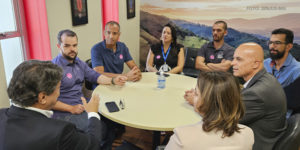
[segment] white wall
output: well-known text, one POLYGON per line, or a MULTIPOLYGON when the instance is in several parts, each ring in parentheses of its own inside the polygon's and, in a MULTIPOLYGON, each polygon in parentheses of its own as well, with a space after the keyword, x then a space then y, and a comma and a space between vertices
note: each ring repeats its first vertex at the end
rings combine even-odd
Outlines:
POLYGON ((1 44, 0 46, 0 86, 1 84, 0 89, 0 108, 7 107, 9 106, 9 99, 6 91, 7 87, 7 85, 5 75, 4 69, 3 58, 1 50, 1 44))
MULTIPOLYGON (((90 58, 90 50, 93 45, 103 40, 102 35, 103 34, 101 30, 102 28, 101 0, 88 0, 88 24, 73 27, 72 24, 70 1, 68 0, 46 0, 46 4, 48 19, 49 30, 51 47, 52 51, 52 57, 57 56, 59 52, 56 46, 57 41, 56 36, 59 31, 63 29, 70 29, 77 33, 79 40, 79 52, 78 56, 81 60, 85 60, 90 58)), ((136 0, 136 17, 131 19, 127 19, 127 11, 126 0, 119 0, 119 21, 121 28, 121 32, 120 41, 124 42, 128 47, 133 58, 136 64, 139 66, 139 44, 140 12, 140 0, 136 0)), ((128 67, 124 67, 126 72, 128 71, 128 67)))
MULTIPOLYGON (((139 40, 140 38, 140 0, 136 0, 135 3, 136 1, 135 7, 136 5, 136 15, 134 18, 128 19, 127 18, 127 11, 126 0, 119 0, 119 21, 121 28, 121 32, 120 41, 124 42, 127 46, 128 47, 132 57, 136 64, 139 66, 139 54, 140 44, 139 40)), ((128 71, 128 67, 123 67, 125 68, 124 72, 128 71)))
POLYGON ((86 59, 90 58, 90 50, 93 45, 102 40, 102 30, 101 32, 102 27, 101 0, 87 0, 88 18, 88 24, 76 26, 72 26, 72 20, 71 13, 70 0, 46 0, 46 4, 48 21, 50 40, 52 55, 53 58, 57 56, 59 52, 56 46, 57 42, 56 36, 60 30, 66 29, 70 29, 77 33, 79 39, 78 44, 79 52, 78 56, 81 60, 85 61, 86 59))

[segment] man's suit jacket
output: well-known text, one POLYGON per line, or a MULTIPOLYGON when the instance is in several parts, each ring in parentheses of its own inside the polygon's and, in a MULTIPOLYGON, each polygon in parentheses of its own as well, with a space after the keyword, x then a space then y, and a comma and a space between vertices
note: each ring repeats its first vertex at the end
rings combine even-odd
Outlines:
POLYGON ((255 139, 253 150, 272 150, 273 146, 282 135, 287 127, 286 120, 286 97, 282 87, 278 81, 264 69, 263 69, 254 76, 246 87, 242 91, 243 100, 246 108, 246 112, 240 123, 244 124, 248 126, 253 130, 255 139))
POLYGON ((75 125, 64 121, 48 118, 41 113, 13 106, 9 108, 0 110, 0 150, 93 150, 100 149, 101 129, 100 122, 97 118, 93 117, 89 119, 89 130, 86 134, 76 129, 75 125))

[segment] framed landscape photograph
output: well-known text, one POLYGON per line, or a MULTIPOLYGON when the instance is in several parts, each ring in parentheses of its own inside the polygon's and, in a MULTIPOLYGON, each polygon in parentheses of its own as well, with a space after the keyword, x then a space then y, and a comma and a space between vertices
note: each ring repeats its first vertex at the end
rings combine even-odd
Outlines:
POLYGON ((134 18, 135 16, 135 0, 126 0, 127 4, 127 19, 134 18))
POLYGON ((72 22, 73 26, 81 25, 83 24, 87 24, 88 22, 88 17, 87 4, 87 0, 70 0, 71 2, 72 19, 72 22))

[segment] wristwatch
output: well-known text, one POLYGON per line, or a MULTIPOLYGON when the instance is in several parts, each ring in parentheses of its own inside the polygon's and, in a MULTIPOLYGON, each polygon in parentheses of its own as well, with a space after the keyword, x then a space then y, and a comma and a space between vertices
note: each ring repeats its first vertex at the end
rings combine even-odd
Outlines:
POLYGON ((114 76, 111 81, 111 84, 114 85, 115 85, 114 79, 116 78, 114 76))

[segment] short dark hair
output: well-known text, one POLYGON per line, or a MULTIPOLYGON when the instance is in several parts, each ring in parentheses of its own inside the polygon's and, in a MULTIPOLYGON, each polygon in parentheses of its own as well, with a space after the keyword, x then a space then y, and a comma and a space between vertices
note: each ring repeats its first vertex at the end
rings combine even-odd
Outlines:
POLYGON ((285 41, 288 45, 289 43, 293 44, 293 42, 294 36, 293 31, 292 31, 288 29, 282 28, 278 28, 280 29, 276 29, 272 31, 272 34, 285 34, 286 36, 285 41))
POLYGON ((169 27, 171 29, 172 43, 171 42, 172 46, 174 46, 175 47, 177 43, 177 33, 175 28, 172 24, 168 23, 169 24, 164 25, 164 27, 169 27))
POLYGON ((227 23, 226 22, 222 20, 219 20, 214 23, 215 24, 223 24, 224 26, 223 25, 224 30, 227 30, 227 23))
POLYGON ((58 66, 54 64, 50 61, 30 60, 29 61, 25 61, 18 66, 14 71, 9 85, 7 90, 9 98, 11 99, 13 103, 23 106, 27 107, 37 103, 38 99, 38 94, 43 91, 47 96, 53 93, 57 85, 62 77, 62 69, 58 66))
POLYGON ((114 21, 110 21, 106 23, 105 28, 105 32, 108 25, 117 25, 119 29, 119 33, 120 31, 120 26, 118 22, 114 21))
POLYGON ((76 37, 78 41, 78 39, 77 35, 74 31, 67 29, 63 30, 61 30, 58 34, 57 36, 58 44, 61 44, 62 42, 61 38, 63 34, 66 34, 67 36, 76 37))
POLYGON ((240 130, 238 126, 239 120, 244 114, 244 107, 241 96, 239 83, 235 77, 231 74, 227 72, 201 72, 198 77, 197 85, 200 95, 200 99, 194 104, 196 109, 202 114, 202 118, 203 123, 202 127, 204 131, 209 132, 215 129, 215 130, 219 131, 223 131, 222 137, 229 137, 240 130))

